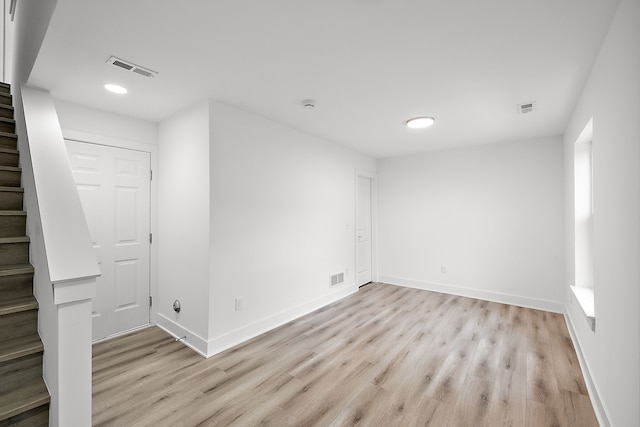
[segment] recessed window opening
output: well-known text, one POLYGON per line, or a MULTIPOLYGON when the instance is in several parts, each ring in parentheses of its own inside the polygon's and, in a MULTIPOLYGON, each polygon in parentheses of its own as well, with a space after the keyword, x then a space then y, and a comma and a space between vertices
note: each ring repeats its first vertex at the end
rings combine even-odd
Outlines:
POLYGON ((593 288, 593 192, 592 185, 593 181, 592 130, 591 120, 576 142, 574 149, 574 179, 575 201, 575 286, 580 287, 593 288))
POLYGON ((593 221, 594 216, 593 201, 593 118, 587 124, 575 143, 574 148, 574 215, 575 237, 575 283, 572 288, 573 292, 593 330, 595 329, 594 276, 594 254, 593 221))

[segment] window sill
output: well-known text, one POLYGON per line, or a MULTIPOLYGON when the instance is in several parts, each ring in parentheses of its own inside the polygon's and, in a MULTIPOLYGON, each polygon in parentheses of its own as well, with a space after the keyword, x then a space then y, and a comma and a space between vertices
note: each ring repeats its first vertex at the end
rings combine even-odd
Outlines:
POLYGON ((573 286, 570 286, 574 296, 582 310, 583 313, 592 331, 595 331, 595 321, 594 298, 594 294, 593 289, 573 286))

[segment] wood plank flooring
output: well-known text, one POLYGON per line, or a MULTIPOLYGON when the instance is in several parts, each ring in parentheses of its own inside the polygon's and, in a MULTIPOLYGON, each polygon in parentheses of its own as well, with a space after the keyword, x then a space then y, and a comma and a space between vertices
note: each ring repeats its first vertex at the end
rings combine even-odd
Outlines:
POLYGON ((95 345, 93 351, 93 421, 95 426, 459 426, 583 426, 598 426, 563 315, 450 295, 375 283, 364 287, 357 293, 206 360, 155 327, 95 345))

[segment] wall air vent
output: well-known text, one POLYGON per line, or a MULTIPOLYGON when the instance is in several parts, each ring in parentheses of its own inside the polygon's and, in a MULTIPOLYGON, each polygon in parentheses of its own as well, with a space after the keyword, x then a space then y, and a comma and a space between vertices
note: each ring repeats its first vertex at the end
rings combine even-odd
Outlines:
POLYGON ((334 274, 330 276, 330 286, 335 286, 340 284, 344 282, 344 273, 341 272, 341 273, 334 274))
POLYGON ((527 102, 529 103, 518 104, 517 109, 518 107, 518 114, 526 114, 531 112, 534 111, 536 102, 527 102))
POLYGON ((153 77, 159 74, 157 72, 152 70, 135 64, 125 60, 118 58, 112 55, 106 62, 110 64, 120 68, 127 71, 138 74, 145 77, 153 77))

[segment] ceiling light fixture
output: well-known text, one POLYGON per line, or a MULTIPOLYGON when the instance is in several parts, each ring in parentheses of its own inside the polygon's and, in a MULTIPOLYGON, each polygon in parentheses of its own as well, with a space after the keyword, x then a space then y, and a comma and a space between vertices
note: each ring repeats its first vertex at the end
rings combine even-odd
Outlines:
POLYGON ((316 105, 314 100, 307 99, 307 100, 302 101, 302 104, 305 109, 314 109, 316 105))
POLYGON ((406 121, 406 125, 410 128, 415 129, 419 129, 426 128, 432 126, 435 122, 435 118, 428 116, 418 117, 412 118, 406 121))
POLYGON ((114 84, 105 84, 104 86, 106 90, 107 90, 113 93, 120 94, 125 94, 129 91, 127 89, 121 86, 114 84))

